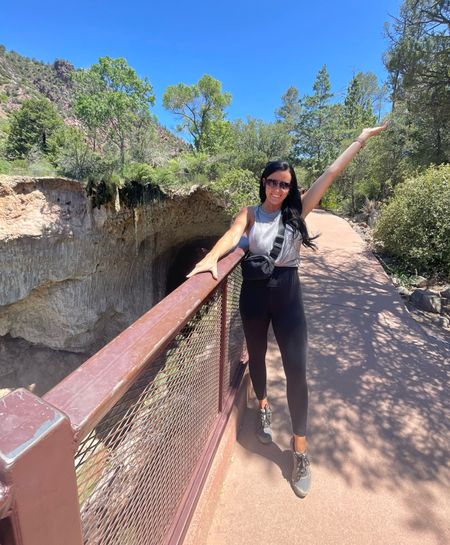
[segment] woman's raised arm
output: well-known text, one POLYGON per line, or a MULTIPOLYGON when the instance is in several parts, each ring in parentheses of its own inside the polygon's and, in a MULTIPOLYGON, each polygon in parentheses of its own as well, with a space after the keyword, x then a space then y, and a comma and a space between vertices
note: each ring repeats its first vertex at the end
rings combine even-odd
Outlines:
POLYGON ((190 273, 186 275, 187 278, 200 272, 210 271, 214 279, 218 279, 217 265, 218 259, 237 245, 241 237, 245 231, 249 220, 248 208, 244 207, 239 212, 230 228, 225 233, 217 242, 207 255, 202 260, 198 262, 190 273))
POLYGON ((369 138, 378 134, 388 126, 387 122, 381 126, 372 128, 364 128, 360 135, 327 169, 312 185, 305 193, 302 198, 302 217, 305 218, 308 213, 316 206, 334 180, 342 171, 357 153, 365 144, 369 138))

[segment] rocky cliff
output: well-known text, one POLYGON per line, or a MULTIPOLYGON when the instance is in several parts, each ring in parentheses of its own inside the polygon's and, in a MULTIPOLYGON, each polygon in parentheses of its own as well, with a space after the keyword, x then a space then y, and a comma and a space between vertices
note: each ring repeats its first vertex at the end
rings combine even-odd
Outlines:
POLYGON ((158 195, 152 201, 133 209, 121 206, 117 199, 115 204, 95 209, 80 182, 61 178, 21 178, 0 176, 0 389, 34 384, 37 392, 42 393, 149 309, 181 281, 201 253, 201 246, 207 247, 229 226, 229 218, 222 207, 211 194, 201 188, 193 188, 185 194, 158 195), (36 371, 34 357, 41 370, 36 371))

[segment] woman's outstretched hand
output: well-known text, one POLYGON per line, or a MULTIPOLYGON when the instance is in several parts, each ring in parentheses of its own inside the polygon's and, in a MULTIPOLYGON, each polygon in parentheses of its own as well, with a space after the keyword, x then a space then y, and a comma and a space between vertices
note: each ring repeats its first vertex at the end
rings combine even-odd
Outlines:
POLYGON ((217 263, 217 259, 216 259, 208 254, 202 260, 197 263, 192 271, 185 276, 188 278, 198 273, 203 272, 210 271, 214 279, 217 280, 218 278, 217 263))
POLYGON ((366 142, 370 137, 380 134, 382 131, 386 129, 389 123, 387 120, 383 125, 371 128, 364 128, 358 138, 359 142, 360 141, 366 142))

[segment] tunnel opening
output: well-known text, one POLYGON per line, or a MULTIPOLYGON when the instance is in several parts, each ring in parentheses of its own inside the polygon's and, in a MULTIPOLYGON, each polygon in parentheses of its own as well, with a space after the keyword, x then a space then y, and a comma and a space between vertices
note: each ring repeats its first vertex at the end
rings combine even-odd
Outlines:
POLYGON ((181 245, 176 248, 172 249, 171 254, 167 262, 166 275, 166 284, 162 297, 164 297, 180 286, 186 280, 186 276, 194 267, 209 251, 214 245, 218 237, 202 237, 190 241, 181 245))

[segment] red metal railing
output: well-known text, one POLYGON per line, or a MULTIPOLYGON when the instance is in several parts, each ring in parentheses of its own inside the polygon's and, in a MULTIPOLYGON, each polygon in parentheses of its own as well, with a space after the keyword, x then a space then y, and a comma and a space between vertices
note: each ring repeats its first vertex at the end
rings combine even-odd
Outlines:
POLYGON ((244 252, 236 250, 219 262, 219 280, 215 281, 208 273, 192 277, 113 340, 41 399, 25 390, 18 390, 0 399, 0 541, 2 545, 59 545, 63 544, 132 545, 181 543, 230 411, 244 368, 239 364, 244 340, 238 309, 240 273, 235 269, 244 252))

